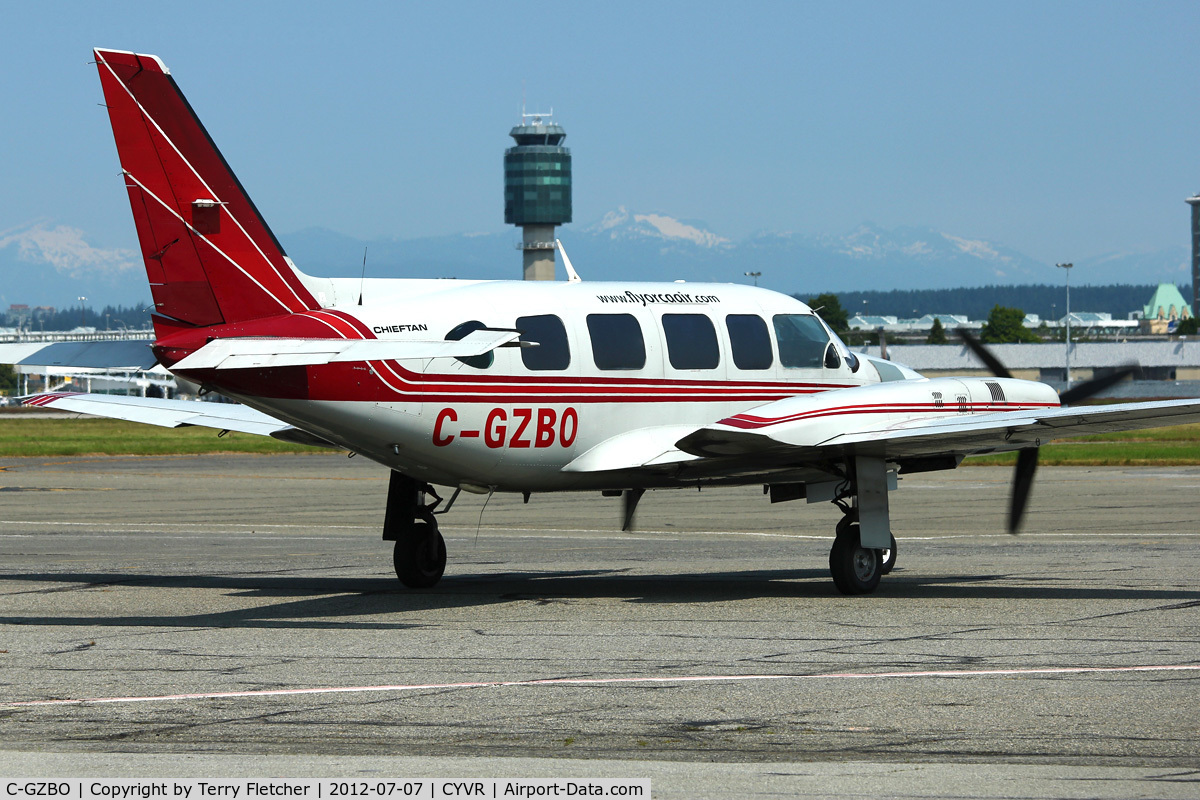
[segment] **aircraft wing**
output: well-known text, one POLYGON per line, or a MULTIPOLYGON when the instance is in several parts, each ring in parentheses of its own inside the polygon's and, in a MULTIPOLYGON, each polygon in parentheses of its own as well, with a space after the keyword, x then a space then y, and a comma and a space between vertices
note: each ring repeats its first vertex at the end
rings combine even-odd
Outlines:
POLYGON ((319 442, 308 440, 314 437, 284 422, 244 405, 221 403, 80 393, 48 393, 25 398, 22 404, 168 427, 199 426, 245 433, 271 436, 289 441, 312 444, 319 442))
POLYGON ((521 336, 518 331, 481 329, 472 332, 460 340, 397 340, 381 339, 359 340, 279 338, 230 338, 214 340, 172 366, 172 370, 213 369, 231 369, 315 365, 339 362, 416 359, 477 356, 513 342, 521 336))
MULTIPOLYGON (((812 427, 801 421, 764 426, 753 431, 722 423, 703 427, 676 442, 680 451, 706 457, 751 456, 782 458, 793 463, 813 462, 847 454, 864 454, 891 460, 975 455, 1036 447, 1055 439, 1200 422, 1200 399, 1030 410, 912 420, 884 427, 851 430, 815 440, 812 427)), ((769 405, 755 410, 756 415, 769 418, 769 405)))
POLYGON ((157 360, 150 348, 153 342, 148 340, 124 340, 8 343, 0 344, 0 363, 41 367, 60 367, 91 368, 134 371, 147 370, 155 366, 157 360))

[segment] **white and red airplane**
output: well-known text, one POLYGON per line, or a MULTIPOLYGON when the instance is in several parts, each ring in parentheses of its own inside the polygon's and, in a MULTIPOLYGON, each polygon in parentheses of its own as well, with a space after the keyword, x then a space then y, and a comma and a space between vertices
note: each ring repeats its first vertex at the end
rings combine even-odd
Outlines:
POLYGON ((1009 529, 1019 526, 1042 442, 1052 438, 1200 421, 1200 400, 1066 408, 1102 387, 1095 381, 1061 397, 1042 383, 1011 379, 980 345, 967 340, 999 377, 928 379, 898 364, 852 353, 806 304, 769 290, 729 284, 582 282, 568 264, 568 282, 325 279, 305 275, 291 262, 159 59, 126 51, 94 51, 155 306, 147 365, 156 361, 188 381, 240 401, 238 405, 80 394, 47 394, 27 399, 32 404, 168 426, 199 425, 339 448, 368 457, 392 470, 382 537, 393 542, 395 570, 405 586, 430 587, 442 577, 447 554, 434 511, 441 501, 434 486, 477 492, 597 491, 625 497, 625 528, 645 488, 763 484, 774 501, 836 502, 844 512, 828 559, 834 583, 845 594, 870 593, 896 560, 888 516, 888 494, 898 474, 955 468, 968 455, 1019 450, 1009 529))

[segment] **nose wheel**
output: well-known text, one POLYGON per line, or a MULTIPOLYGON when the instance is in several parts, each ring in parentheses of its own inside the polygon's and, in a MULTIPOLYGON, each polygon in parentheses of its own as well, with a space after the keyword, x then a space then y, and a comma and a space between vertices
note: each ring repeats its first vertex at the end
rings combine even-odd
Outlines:
POLYGON ((441 578, 445 569, 447 557, 445 542, 437 527, 436 522, 417 519, 395 541, 393 559, 396 575, 403 585, 410 588, 428 588, 434 586, 441 578))

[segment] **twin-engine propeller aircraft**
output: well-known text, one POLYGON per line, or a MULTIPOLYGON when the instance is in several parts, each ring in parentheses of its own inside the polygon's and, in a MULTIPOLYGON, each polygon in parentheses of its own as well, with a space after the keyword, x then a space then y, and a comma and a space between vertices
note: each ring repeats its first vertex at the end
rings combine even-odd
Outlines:
POLYGON ((111 365, 148 367, 156 361, 181 378, 240 401, 239 405, 78 394, 39 394, 27 403, 166 426, 197 425, 342 448, 374 460, 392 470, 382 538, 393 541, 395 571, 406 587, 431 587, 443 576, 447 552, 433 511, 442 502, 434 486, 477 492, 597 491, 624 498, 624 528, 646 488, 763 484, 773 501, 835 502, 844 512, 828 560, 835 585, 845 594, 871 593, 896 560, 896 543, 889 526, 888 497, 898 474, 955 468, 969 454, 1020 451, 1009 528, 1015 532, 1026 503, 1040 444, 1052 438, 1199 421, 1200 400, 1067 408, 1103 386, 1091 383, 1061 397, 1045 384, 1013 379, 980 345, 966 338, 999 377, 927 379, 903 366, 851 352, 810 307, 788 296, 741 285, 582 282, 572 271, 569 282, 322 279, 302 274, 286 255, 157 56, 98 49, 95 56, 155 306, 147 363, 111 365))

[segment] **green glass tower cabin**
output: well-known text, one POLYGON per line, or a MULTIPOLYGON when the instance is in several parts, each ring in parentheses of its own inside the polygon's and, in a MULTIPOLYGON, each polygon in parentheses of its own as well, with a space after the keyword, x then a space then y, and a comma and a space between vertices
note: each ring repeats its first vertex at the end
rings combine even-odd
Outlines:
POLYGON ((543 115, 523 115, 522 125, 514 127, 509 134, 517 144, 507 149, 504 156, 505 184, 505 223, 522 226, 522 243, 518 246, 523 252, 524 280, 555 280, 555 226, 572 221, 571 168, 571 153, 562 143, 567 135, 561 126, 543 119, 543 115))

